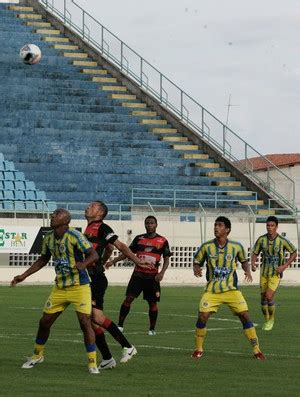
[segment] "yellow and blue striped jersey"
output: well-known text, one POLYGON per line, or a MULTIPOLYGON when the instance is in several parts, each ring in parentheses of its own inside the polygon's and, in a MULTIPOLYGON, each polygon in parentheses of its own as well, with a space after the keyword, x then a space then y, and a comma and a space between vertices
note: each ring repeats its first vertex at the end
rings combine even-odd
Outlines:
POLYGON ((76 266, 76 262, 83 262, 85 253, 93 246, 88 241, 84 235, 75 229, 71 228, 66 231, 61 239, 57 239, 53 230, 45 235, 42 245, 42 250, 41 255, 45 257, 49 260, 51 256, 55 267, 56 277, 55 281, 58 288, 62 288, 87 284, 91 281, 86 270, 79 271, 76 266))
POLYGON ((284 237, 277 234, 276 238, 272 240, 268 238, 268 233, 259 237, 256 242, 253 249, 253 253, 258 255, 262 252, 261 275, 267 277, 273 277, 276 273, 276 268, 281 265, 285 263, 285 256, 286 252, 292 253, 296 251, 295 246, 288 240, 284 237))
POLYGON ((207 283, 205 292, 218 293, 238 289, 237 283, 238 281, 236 270, 237 266, 237 261, 241 263, 246 262, 247 260, 243 246, 238 242, 228 240, 225 246, 221 248, 219 247, 216 239, 213 239, 202 244, 194 256, 194 263, 199 264, 202 268, 206 262, 206 275, 207 283))

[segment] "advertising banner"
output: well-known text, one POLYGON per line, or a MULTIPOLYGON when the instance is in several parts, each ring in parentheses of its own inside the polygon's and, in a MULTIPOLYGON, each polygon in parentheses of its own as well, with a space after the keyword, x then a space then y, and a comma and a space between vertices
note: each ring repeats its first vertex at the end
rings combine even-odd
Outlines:
MULTIPOLYGON (((37 254, 41 253, 42 242, 44 237, 46 233, 52 230, 50 227, 18 226, 11 227, 7 226, 0 226, 0 253, 18 253, 37 254)), ((75 228, 79 231, 81 231, 81 228, 75 228)))
POLYGON ((28 226, 23 227, 21 226, 3 226, 5 227, 0 226, 0 253, 29 253, 30 250, 36 238, 39 231, 40 227, 28 226))

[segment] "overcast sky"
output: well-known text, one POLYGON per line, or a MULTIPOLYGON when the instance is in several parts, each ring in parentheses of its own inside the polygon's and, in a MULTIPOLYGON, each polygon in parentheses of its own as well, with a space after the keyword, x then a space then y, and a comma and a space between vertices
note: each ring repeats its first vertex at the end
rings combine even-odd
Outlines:
POLYGON ((233 105, 230 109, 228 125, 243 138, 263 154, 299 152, 300 135, 298 129, 298 115, 300 111, 300 0, 294 0, 150 0, 114 0, 113 3, 97 0, 78 0, 79 3, 97 19, 166 75, 207 109, 216 115, 222 121, 226 123, 229 94, 233 105))

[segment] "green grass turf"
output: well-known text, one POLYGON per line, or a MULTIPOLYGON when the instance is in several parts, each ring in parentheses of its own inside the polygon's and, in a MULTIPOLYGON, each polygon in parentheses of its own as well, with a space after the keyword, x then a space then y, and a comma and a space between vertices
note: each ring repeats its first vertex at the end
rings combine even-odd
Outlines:
MULTIPOLYGON (((300 394, 300 346, 299 287, 280 287, 277 296, 276 322, 272 332, 266 333, 261 330, 262 320, 259 303, 259 291, 257 287, 241 288, 248 302, 252 320, 258 324, 257 329, 261 347, 268 359, 264 362, 252 360, 252 351, 237 320, 226 307, 222 307, 218 313, 212 317, 208 324, 208 333, 205 345, 205 354, 201 360, 194 360, 190 356, 194 348, 194 330, 199 298, 203 289, 192 287, 163 287, 156 337, 147 336, 148 325, 147 304, 140 298, 135 301, 125 324, 125 333, 130 341, 138 348, 138 354, 128 364, 118 364, 114 370, 107 370, 98 375, 90 375, 87 371, 85 351, 75 313, 71 307, 56 321, 46 347, 44 363, 30 370, 20 369, 26 357, 31 355, 34 340, 43 305, 50 291, 50 286, 20 286, 16 288, 0 287, 1 320, 0 325, 0 396, 106 396, 255 396, 295 396, 300 394)), ((125 287, 111 287, 107 291, 104 312, 116 322, 125 287)), ((121 354, 121 347, 108 335, 107 339, 115 359, 119 361, 121 354)))

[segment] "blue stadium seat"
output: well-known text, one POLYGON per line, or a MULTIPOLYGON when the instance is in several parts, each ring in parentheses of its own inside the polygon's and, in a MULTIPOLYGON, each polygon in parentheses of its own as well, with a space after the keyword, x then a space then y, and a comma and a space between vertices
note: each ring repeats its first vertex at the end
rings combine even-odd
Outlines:
POLYGON ((32 201, 36 200, 36 196, 34 191, 26 190, 25 192, 25 196, 26 200, 34 200, 32 201))
POLYGON ((4 198, 4 194, 3 190, 0 190, 0 200, 3 200, 4 198))
POLYGON ((18 200, 24 200, 25 198, 25 194, 23 190, 15 190, 15 199, 18 200))
POLYGON ((11 181, 15 180, 14 173, 15 172, 7 171, 9 172, 5 171, 4 174, 4 179, 10 181, 11 181))
POLYGON ((0 160, 0 171, 4 171, 5 169, 5 163, 4 162, 0 160))
MULTIPOLYGON (((41 201, 37 201, 33 204, 35 204, 36 209, 42 211, 46 211, 47 209, 47 208, 46 204, 41 201)), ((33 203, 32 201, 29 203, 33 203)))
POLYGON ((14 184, 12 181, 8 180, 4 180, 3 185, 4 183, 4 190, 13 190, 15 189, 14 184))
POLYGON ((15 201, 15 210, 25 210, 25 205, 23 201, 15 201))
POLYGON ((26 190, 30 190, 34 191, 36 190, 35 183, 32 181, 25 181, 25 186, 26 190))
POLYGON ((25 190, 25 185, 24 181, 20 181, 18 180, 14 182, 15 188, 17 190, 25 190))
POLYGON ((10 210, 14 210, 14 205, 13 201, 3 201, 3 209, 10 210))
POLYGON ((11 190, 4 190, 3 192, 4 196, 4 200, 14 200, 15 196, 14 198, 14 192, 11 190))
POLYGON ((0 163, 3 162, 4 162, 4 156, 2 152, 0 152, 0 163))
POLYGON ((47 202, 47 207, 50 212, 52 212, 56 210, 57 208, 57 204, 54 202, 47 202))
POLYGON ((11 161, 4 161, 5 169, 5 171, 15 171, 15 167, 13 162, 11 161))
POLYGON ((44 191, 36 191, 36 199, 39 200, 45 201, 46 199, 46 195, 44 191))
POLYGON ((34 201, 25 201, 25 206, 26 210, 32 210, 30 211, 35 210, 36 210, 36 206, 34 201))
POLYGON ((15 171, 15 179, 19 181, 25 181, 25 177, 24 173, 19 171, 15 171))

